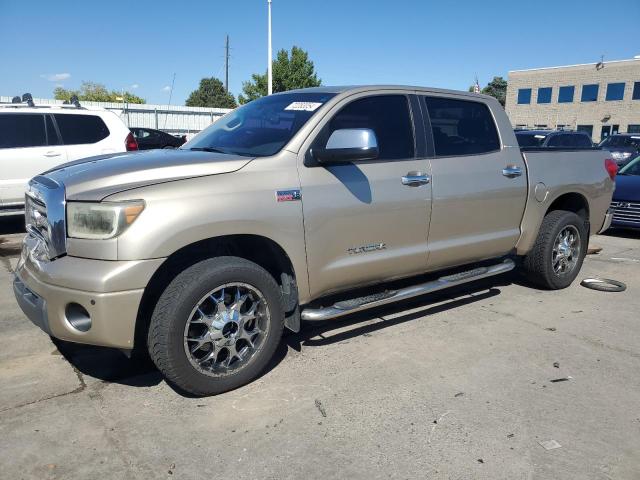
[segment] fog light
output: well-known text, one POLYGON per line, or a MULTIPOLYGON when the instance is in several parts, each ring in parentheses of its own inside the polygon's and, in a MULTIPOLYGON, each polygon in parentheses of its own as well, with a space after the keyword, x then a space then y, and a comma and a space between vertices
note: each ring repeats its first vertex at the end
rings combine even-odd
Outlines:
POLYGON ((79 331, 83 332, 87 332, 91 327, 91 319, 89 314, 85 308, 81 305, 76 303, 71 303, 66 306, 65 311, 65 315, 67 320, 72 327, 79 331))

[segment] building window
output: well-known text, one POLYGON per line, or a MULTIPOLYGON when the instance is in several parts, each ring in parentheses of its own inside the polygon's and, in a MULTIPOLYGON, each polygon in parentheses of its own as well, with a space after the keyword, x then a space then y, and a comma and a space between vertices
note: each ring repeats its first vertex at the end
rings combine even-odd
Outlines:
POLYGON ((531 96, 532 90, 529 88, 525 89, 519 89, 518 92, 518 96, 517 103, 520 104, 530 104, 531 102, 531 96))
POLYGON ((625 83, 609 83, 607 87, 606 97, 606 101, 614 101, 623 100, 624 95, 625 83))
POLYGON ((640 124, 629 124, 627 128, 627 133, 634 134, 640 134, 640 124))
POLYGON ((538 104, 542 104, 551 103, 552 91, 552 87, 540 87, 542 88, 538 88, 538 93, 537 102, 538 104))
POLYGON ((559 88, 558 103, 572 103, 574 98, 575 86, 563 86, 559 88))
POLYGON ((640 100, 640 82, 635 82, 634 85, 632 97, 633 100, 640 100))
POLYGON ((588 85, 583 85, 582 89, 581 102, 590 102, 597 101, 598 96, 599 84, 590 84, 588 85))
POLYGON ((576 131, 583 131, 587 133, 592 139, 593 136, 593 125, 577 125, 576 131))

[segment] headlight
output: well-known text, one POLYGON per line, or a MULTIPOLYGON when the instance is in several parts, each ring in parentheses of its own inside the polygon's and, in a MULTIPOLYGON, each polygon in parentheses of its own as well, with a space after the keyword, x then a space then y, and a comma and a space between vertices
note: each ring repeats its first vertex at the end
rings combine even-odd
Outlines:
POLYGON ((68 236, 72 238, 93 239, 108 239, 116 237, 135 221, 144 208, 144 201, 131 201, 119 203, 107 203, 71 202, 67 203, 67 228, 68 236))

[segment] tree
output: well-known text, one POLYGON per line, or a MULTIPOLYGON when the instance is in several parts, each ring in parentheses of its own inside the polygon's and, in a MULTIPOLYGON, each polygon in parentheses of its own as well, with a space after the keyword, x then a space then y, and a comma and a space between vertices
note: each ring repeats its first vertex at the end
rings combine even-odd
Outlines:
MULTIPOLYGON (((315 71, 314 63, 310 60, 306 51, 296 46, 293 46, 290 53, 287 50, 283 49, 278 52, 275 60, 272 65, 273 81, 273 92, 276 93, 294 89, 320 86, 321 82, 315 71)), ((260 97, 267 95, 267 73, 263 74, 253 74, 251 81, 243 82, 243 94, 239 95, 239 102, 243 104, 260 97)))
MULTIPOLYGON (((483 89, 482 87, 481 93, 491 96, 497 99, 502 106, 505 106, 506 99, 507 85, 507 81, 500 77, 496 76, 483 89)), ((470 92, 474 92, 474 85, 468 88, 470 92)))
POLYGON ((123 97, 125 102, 137 104, 142 104, 146 103, 145 99, 137 96, 127 91, 123 92, 119 92, 114 90, 110 91, 102 84, 91 82, 83 81, 79 90, 68 90, 58 86, 54 90, 54 99, 70 101, 72 96, 77 96, 80 101, 111 102, 121 102, 123 97))
POLYGON ((206 107, 219 108, 236 108, 237 104, 234 97, 226 91, 221 81, 216 78, 212 77, 201 79, 198 89, 191 92, 185 103, 188 106, 206 107))

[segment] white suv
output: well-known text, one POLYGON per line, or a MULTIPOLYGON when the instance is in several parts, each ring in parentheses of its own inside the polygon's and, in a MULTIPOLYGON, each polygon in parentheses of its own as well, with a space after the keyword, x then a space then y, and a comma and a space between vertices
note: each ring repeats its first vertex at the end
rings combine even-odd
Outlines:
POLYGON ((23 213, 25 191, 29 179, 62 163, 92 156, 136 150, 138 146, 132 134, 116 114, 105 109, 87 108, 70 105, 61 105, 37 106, 22 104, 0 104, 0 216, 23 213))

